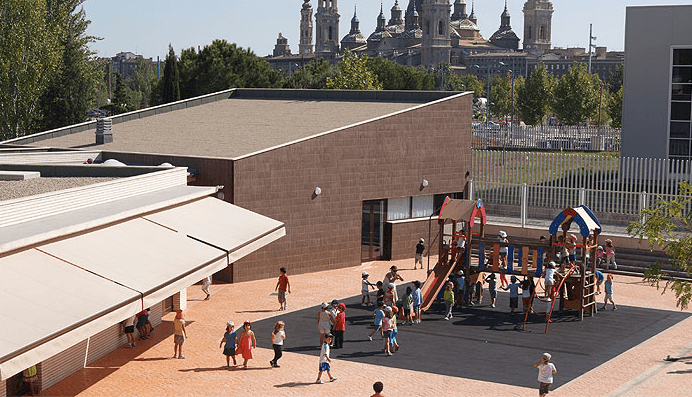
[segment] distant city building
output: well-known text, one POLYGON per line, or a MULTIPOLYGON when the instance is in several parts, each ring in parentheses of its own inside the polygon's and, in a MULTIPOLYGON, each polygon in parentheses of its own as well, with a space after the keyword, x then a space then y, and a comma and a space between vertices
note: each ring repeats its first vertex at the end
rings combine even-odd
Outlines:
POLYGON ((151 58, 145 59, 142 55, 138 55, 131 52, 121 52, 110 58, 99 58, 98 60, 102 62, 110 62, 113 71, 117 72, 125 79, 134 78, 138 60, 143 60, 155 67, 156 62, 151 58))
POLYGON ((273 55, 274 57, 281 56, 285 56, 292 55, 291 52, 290 48, 288 44, 288 40, 284 37, 283 37, 282 33, 279 33, 279 35, 277 39, 277 42, 273 51, 273 55))
MULTIPOLYGON (((457 73, 473 74, 483 79, 487 78, 489 73, 504 75, 511 70, 518 76, 526 76, 543 62, 549 72, 558 77, 566 73, 575 62, 588 63, 589 55, 584 48, 551 48, 553 4, 547 0, 527 0, 524 5, 524 36, 523 49, 519 48, 520 39, 511 26, 511 20, 506 1, 500 17, 500 28, 486 40, 477 25, 478 20, 475 14, 475 4, 472 0, 470 15, 465 0, 454 0, 452 8, 449 0, 409 0, 405 11, 400 5, 398 0, 394 0, 388 21, 382 4, 377 20, 375 31, 368 35, 361 32, 357 10, 354 10, 350 32, 342 38, 339 45, 335 38, 338 33, 339 17, 336 0, 319 0, 316 16, 316 38, 315 51, 311 53, 312 22, 310 0, 304 0, 301 11, 301 50, 299 55, 292 55, 288 52, 279 52, 266 58, 272 66, 289 74, 296 68, 316 58, 322 58, 334 63, 338 62, 343 51, 347 49, 360 55, 385 58, 407 66, 423 66, 427 68, 437 68, 446 63, 457 73)), ((623 63, 624 52, 608 52, 605 47, 596 47, 596 54, 592 58, 592 72, 605 79, 623 63)))

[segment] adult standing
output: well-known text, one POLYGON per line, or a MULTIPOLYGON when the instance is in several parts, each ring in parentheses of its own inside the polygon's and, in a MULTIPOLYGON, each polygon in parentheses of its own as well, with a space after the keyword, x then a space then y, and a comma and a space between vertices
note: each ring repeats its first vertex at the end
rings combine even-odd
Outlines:
POLYGON ((398 302, 398 294, 396 288, 396 280, 404 281, 402 277, 398 273, 398 268, 394 265, 390 267, 390 271, 386 275, 383 281, 384 287, 390 284, 394 284, 394 303, 398 302))
POLYGON ((550 362, 552 356, 548 353, 543 353, 541 360, 533 365, 538 369, 538 380, 540 383, 539 389, 539 393, 540 397, 544 397, 548 394, 553 382, 553 375, 557 373, 556 368, 554 364, 550 362))
POLYGON ((251 329, 251 323, 249 320, 245 320, 242 330, 238 337, 239 341, 238 346, 236 352, 237 355, 241 354, 244 360, 243 366, 245 370, 248 368, 248 360, 253 359, 252 351, 256 346, 256 339, 254 333, 251 329))
POLYGON ((422 238, 420 238, 418 243, 416 246, 415 256, 414 267, 414 271, 417 267, 417 264, 420 264, 420 268, 423 269, 423 254, 425 250, 425 240, 422 238))
POLYGON ((320 334, 320 347, 323 344, 325 335, 330 334, 332 323, 331 317, 328 311, 329 306, 326 302, 322 302, 321 309, 318 315, 318 331, 320 334))
POLYGON ((174 354, 173 358, 185 359, 185 357, 182 352, 182 346, 187 338, 185 323, 182 310, 177 310, 174 322, 174 354))

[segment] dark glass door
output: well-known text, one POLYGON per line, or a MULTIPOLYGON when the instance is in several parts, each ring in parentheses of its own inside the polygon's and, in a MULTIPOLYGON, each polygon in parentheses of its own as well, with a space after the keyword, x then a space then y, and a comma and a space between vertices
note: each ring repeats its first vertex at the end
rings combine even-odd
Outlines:
POLYGON ((380 259, 383 251, 383 240, 385 212, 385 202, 382 200, 374 201, 363 201, 362 227, 361 258, 362 261, 368 261, 380 259))

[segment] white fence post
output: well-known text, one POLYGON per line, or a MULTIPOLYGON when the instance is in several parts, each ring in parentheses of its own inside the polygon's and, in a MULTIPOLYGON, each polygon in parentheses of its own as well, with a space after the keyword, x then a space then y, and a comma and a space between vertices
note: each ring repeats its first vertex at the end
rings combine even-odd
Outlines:
POLYGON ((474 198, 474 180, 472 179, 468 181, 468 199, 473 200, 474 198))
POLYGON ((581 187, 579 193, 579 205, 586 205, 586 189, 585 187, 581 187))
POLYGON ((521 189, 521 215, 520 213, 521 221, 521 226, 522 228, 526 228, 527 219, 528 213, 527 209, 528 205, 528 187, 526 183, 523 183, 521 189))
POLYGON ((641 191, 639 197, 639 215, 641 218, 642 223, 646 223, 647 217, 644 215, 642 215, 642 211, 644 208, 648 208, 648 199, 649 197, 647 192, 645 191, 641 191))

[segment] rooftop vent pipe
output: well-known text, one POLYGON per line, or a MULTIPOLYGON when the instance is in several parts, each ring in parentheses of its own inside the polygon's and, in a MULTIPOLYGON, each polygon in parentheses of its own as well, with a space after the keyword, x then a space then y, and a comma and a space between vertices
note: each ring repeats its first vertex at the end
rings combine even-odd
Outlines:
POLYGON ((113 142, 112 127, 112 120, 108 118, 98 118, 96 124, 96 144, 102 144, 109 143, 113 142))

